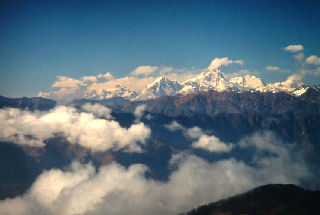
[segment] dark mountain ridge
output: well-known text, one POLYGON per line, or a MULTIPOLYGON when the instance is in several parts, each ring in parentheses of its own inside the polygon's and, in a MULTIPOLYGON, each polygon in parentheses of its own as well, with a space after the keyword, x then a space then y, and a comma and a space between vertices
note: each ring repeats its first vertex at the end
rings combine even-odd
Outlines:
POLYGON ((291 184, 284 185, 282 184, 272 184, 259 187, 242 194, 202 206, 196 208, 191 211, 184 214, 185 215, 236 215, 240 214, 253 215, 278 215, 282 214, 299 215, 312 215, 319 214, 320 208, 320 190, 316 191, 306 190, 291 184))
POLYGON ((4 97, 0 95, 0 108, 7 108, 5 107, 11 108, 9 107, 13 108, 28 109, 32 111, 37 110, 45 111, 53 108, 56 106, 57 102, 53 100, 40 97, 26 98, 28 97, 16 98, 10 98, 4 97))

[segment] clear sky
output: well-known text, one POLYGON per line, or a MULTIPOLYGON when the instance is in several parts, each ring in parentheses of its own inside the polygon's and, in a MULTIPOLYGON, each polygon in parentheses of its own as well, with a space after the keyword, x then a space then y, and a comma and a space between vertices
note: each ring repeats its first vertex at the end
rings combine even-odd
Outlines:
MULTIPOLYGON (((289 75, 282 72, 265 70, 267 66, 271 65, 279 67, 292 73, 297 69, 297 64, 292 57, 293 53, 286 52, 282 49, 291 44, 301 44, 304 48, 303 52, 306 58, 311 55, 320 56, 320 1, 292 0, 262 1, 229 0, 193 1, 168 1, 164 0, 128 1, 119 0, 91 1, 30 0, 26 1, 0 0, 0 95, 15 97, 36 95, 39 91, 48 89, 58 76, 66 76, 74 78, 102 74, 109 72, 116 78, 128 75, 137 67, 143 65, 160 66, 178 68, 205 68, 210 64, 211 60, 217 57, 228 57, 236 60, 240 59, 244 61, 244 65, 240 67, 225 67, 226 72, 242 69, 259 72, 260 76, 267 81, 283 80, 289 75)), ((305 83, 320 84, 320 77, 312 75, 306 78, 305 83)))

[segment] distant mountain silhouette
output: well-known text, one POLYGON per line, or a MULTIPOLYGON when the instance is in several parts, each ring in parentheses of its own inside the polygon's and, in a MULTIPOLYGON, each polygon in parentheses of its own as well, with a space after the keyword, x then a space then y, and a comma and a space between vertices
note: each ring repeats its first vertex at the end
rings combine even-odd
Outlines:
POLYGON ((38 110, 48 110, 53 108, 56 106, 57 102, 53 100, 39 97, 27 98, 28 97, 16 98, 10 98, 4 97, 0 95, 0 108, 4 108, 8 107, 17 108, 26 109, 26 108, 32 111, 37 109, 38 110))

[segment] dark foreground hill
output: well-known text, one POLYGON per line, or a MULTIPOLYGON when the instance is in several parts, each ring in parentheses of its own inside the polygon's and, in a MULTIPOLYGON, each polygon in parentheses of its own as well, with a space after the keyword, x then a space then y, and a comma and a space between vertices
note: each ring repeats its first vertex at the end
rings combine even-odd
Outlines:
POLYGON ((320 213, 320 191, 315 191, 305 190, 294 185, 272 184, 274 185, 267 185, 259 187, 245 193, 223 200, 196 208, 191 211, 184 215, 257 215, 315 215, 320 213))

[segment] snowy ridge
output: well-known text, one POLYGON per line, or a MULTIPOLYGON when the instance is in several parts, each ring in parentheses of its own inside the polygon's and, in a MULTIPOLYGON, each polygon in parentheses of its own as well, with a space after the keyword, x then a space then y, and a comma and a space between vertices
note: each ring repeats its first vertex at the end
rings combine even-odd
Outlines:
POLYGON ((147 86, 142 92, 140 96, 137 97, 137 100, 143 100, 155 98, 161 96, 170 96, 178 94, 181 89, 182 89, 182 85, 176 81, 172 81, 167 78, 168 77, 163 76, 158 78, 154 81, 154 82, 148 85, 147 86))
POLYGON ((107 99, 115 97, 121 97, 126 99, 131 100, 135 99, 138 95, 139 94, 134 91, 132 91, 125 87, 119 86, 121 85, 116 85, 116 87, 114 88, 106 89, 88 90, 85 93, 84 98, 93 99, 107 99))
POLYGON ((240 91, 274 92, 272 93, 281 92, 286 92, 296 96, 300 96, 307 91, 308 87, 303 84, 300 80, 290 76, 286 81, 266 84, 258 77, 250 75, 240 76, 227 79, 219 69, 215 69, 202 73, 198 76, 181 83, 170 80, 164 76, 158 78, 152 83, 147 85, 145 89, 142 90, 141 94, 118 85, 114 88, 110 89, 105 89, 89 90, 85 92, 85 98, 94 99, 106 99, 114 97, 122 97, 132 101, 135 100, 144 100, 156 98, 162 96, 169 96, 193 93, 201 91, 215 90, 221 92, 227 90, 240 91))

